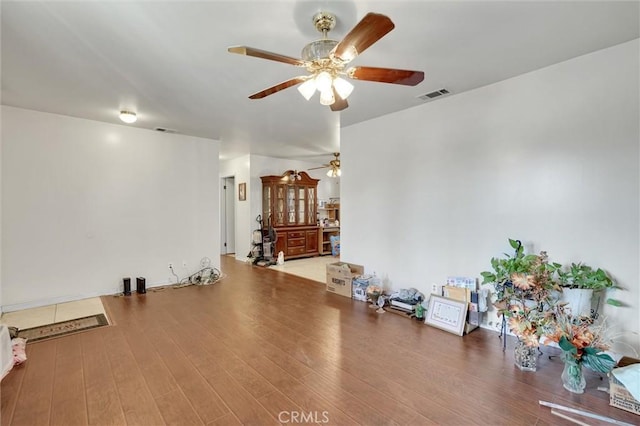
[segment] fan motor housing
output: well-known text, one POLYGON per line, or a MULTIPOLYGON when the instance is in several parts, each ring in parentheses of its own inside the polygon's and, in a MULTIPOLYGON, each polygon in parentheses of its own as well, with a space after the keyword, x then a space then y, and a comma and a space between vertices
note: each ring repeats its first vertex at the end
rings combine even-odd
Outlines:
POLYGON ((311 62, 329 58, 329 54, 334 47, 338 44, 338 41, 329 39, 322 39, 315 41, 308 44, 303 48, 301 55, 303 60, 311 62))

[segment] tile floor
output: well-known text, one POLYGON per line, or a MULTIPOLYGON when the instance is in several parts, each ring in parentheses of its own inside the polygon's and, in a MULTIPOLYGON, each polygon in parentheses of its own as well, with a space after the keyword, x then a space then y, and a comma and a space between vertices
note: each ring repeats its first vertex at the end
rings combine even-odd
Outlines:
POLYGON ((327 256, 321 256, 309 258, 297 259, 285 261, 284 265, 276 265, 270 266, 270 268, 306 278, 323 283, 326 283, 326 265, 330 263, 338 262, 340 261, 339 257, 327 256))
POLYGON ((14 326, 20 329, 26 329, 35 327, 84 317, 101 313, 106 314, 100 296, 92 298, 69 302, 11 312, 3 313, 0 319, 0 323, 10 326, 14 326))

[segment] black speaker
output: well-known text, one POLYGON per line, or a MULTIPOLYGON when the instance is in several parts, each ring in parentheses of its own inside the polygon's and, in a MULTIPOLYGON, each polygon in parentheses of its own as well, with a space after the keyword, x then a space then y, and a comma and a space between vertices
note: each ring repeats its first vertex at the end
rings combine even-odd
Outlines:
POLYGON ((142 294, 146 293, 146 282, 145 278, 141 277, 137 277, 137 292, 138 294, 142 294))
POLYGON ((124 290, 124 295, 127 296, 131 295, 131 278, 127 277, 128 278, 123 278, 124 290))

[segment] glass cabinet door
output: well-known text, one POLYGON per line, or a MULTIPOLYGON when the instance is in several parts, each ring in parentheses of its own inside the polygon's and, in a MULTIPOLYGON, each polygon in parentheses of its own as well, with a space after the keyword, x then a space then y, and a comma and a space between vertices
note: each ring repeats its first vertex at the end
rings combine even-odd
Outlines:
POLYGON ((287 194, 286 198, 287 206, 287 224, 292 225, 296 225, 296 192, 294 186, 287 186, 287 194))
POLYGON ((275 205, 274 207, 275 211, 275 218, 272 218, 273 226, 283 226, 285 223, 285 189, 283 185, 277 185, 275 188, 276 192, 275 205))
POLYGON ((316 224, 316 199, 315 188, 310 187, 308 189, 307 206, 308 204, 307 213, 307 224, 312 225, 316 224))
POLYGON ((297 191, 298 193, 298 197, 297 201, 298 209, 297 213, 298 215, 298 224, 302 225, 306 224, 306 187, 298 187, 297 191))
POLYGON ((272 200, 272 190, 271 186, 264 186, 263 189, 262 212, 262 216, 263 220, 267 221, 271 212, 272 200))

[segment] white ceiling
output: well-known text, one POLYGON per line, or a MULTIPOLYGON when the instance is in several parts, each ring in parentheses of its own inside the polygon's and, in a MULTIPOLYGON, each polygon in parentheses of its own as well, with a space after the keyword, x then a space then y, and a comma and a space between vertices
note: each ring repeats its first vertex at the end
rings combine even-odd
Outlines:
POLYGON ((445 87, 454 95, 639 37, 639 2, 457 1, 288 1, 140 1, 14 2, 1 1, 2 61, 2 104, 119 124, 117 113, 122 108, 138 112, 136 127, 176 129, 179 133, 221 140, 221 159, 249 153, 287 158, 331 160, 330 152, 339 151, 339 128, 424 103, 417 96, 445 87), (339 40, 369 11, 388 15, 397 27, 357 58, 351 64, 421 70, 425 72, 425 80, 416 87, 357 81, 347 109, 338 113, 319 105, 317 96, 307 102, 293 87, 259 100, 248 100, 248 95, 305 72, 291 65, 227 53, 229 45, 246 45, 298 58, 303 45, 320 37, 310 19, 320 9, 336 13, 338 22, 330 37, 339 40))

